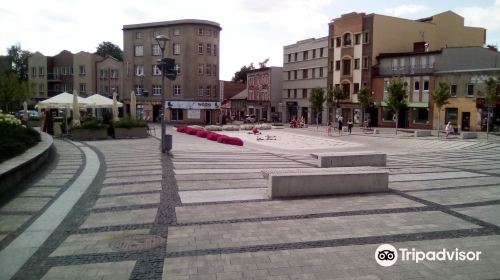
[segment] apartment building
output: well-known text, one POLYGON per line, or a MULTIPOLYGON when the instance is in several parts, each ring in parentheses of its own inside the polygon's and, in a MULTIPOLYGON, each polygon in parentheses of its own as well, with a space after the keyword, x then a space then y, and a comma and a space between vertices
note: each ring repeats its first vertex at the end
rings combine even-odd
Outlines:
POLYGON ((376 14, 354 13, 345 14, 338 18, 332 20, 329 24, 328 87, 338 86, 345 92, 349 94, 348 98, 342 102, 341 106, 336 113, 343 115, 344 119, 352 118, 356 108, 360 108, 357 99, 357 92, 363 87, 372 88, 371 80, 372 76, 372 66, 376 64, 376 58, 381 53, 413 52, 415 43, 419 43, 420 51, 435 51, 447 47, 476 46, 483 46, 486 38, 486 29, 464 26, 464 18, 450 11, 417 20, 411 20, 376 14))
POLYGON ((167 101, 166 106, 165 119, 172 123, 197 123, 210 124, 218 121, 220 112, 219 60, 220 36, 221 27, 218 23, 204 20, 187 19, 181 20, 125 25, 123 26, 124 46, 124 79, 122 95, 127 111, 130 111, 130 92, 134 91, 137 96, 137 113, 143 115, 145 119, 158 120, 161 112, 161 102, 163 93, 167 101), (175 59, 178 76, 173 82, 165 78, 165 84, 162 84, 162 74, 157 65, 162 56, 160 47, 155 39, 159 35, 164 35, 170 38, 166 45, 164 56, 175 59))
MULTIPOLYGON (((292 118, 298 119, 302 117, 306 120, 306 123, 315 123, 316 119, 314 117, 316 112, 312 111, 309 101, 309 97, 313 88, 319 87, 325 89, 326 93, 328 72, 327 71, 328 61, 328 37, 323 37, 318 39, 312 38, 299 41, 294 44, 288 45, 283 47, 283 75, 282 104, 279 109, 279 112, 282 116, 282 121, 290 122, 292 118)), ((327 110, 325 105, 322 121, 326 124, 327 118, 327 110)))
POLYGON ((97 93, 107 97, 112 98, 112 93, 115 92, 120 96, 123 86, 123 62, 111 56, 107 56, 107 57, 100 61, 96 62, 96 87, 97 93))
POLYGON ((250 70, 247 75, 247 97, 246 106, 248 115, 255 115, 257 121, 276 121, 278 118, 278 109, 281 99, 281 95, 283 76, 282 67, 267 67, 259 69, 250 70))

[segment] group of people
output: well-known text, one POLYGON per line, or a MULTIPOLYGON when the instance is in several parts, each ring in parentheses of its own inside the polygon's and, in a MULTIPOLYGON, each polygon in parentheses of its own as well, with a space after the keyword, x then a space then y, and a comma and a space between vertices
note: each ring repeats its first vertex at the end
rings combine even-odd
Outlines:
MULTIPOLYGON (((339 136, 342 136, 343 124, 343 117, 341 116, 337 116, 337 117, 339 136)), ((329 120, 327 124, 327 132, 328 136, 332 136, 332 129, 333 125, 331 120, 329 120)), ((348 133, 351 134, 352 132, 353 123, 351 119, 349 119, 347 123, 348 133)))
POLYGON ((301 128, 305 127, 305 120, 303 116, 302 116, 298 122, 294 116, 290 122, 290 127, 293 128, 301 128))

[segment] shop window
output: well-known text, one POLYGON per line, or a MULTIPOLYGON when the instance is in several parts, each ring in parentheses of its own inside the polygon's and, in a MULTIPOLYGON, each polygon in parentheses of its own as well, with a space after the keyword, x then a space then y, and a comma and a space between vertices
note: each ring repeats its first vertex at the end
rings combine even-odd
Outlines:
POLYGON ((390 109, 386 107, 383 107, 382 110, 382 117, 383 121, 393 121, 394 116, 395 116, 394 112, 390 109))
POLYGON ((172 109, 172 120, 175 121, 182 121, 183 119, 183 109, 172 109))
POLYGON ((426 124, 428 123, 429 113, 429 109, 427 108, 413 108, 413 119, 414 123, 421 124, 426 124))
POLYGON ((458 109, 456 108, 446 108, 445 111, 445 115, 444 124, 446 124, 449 122, 450 122, 455 126, 457 125, 458 115, 458 109))

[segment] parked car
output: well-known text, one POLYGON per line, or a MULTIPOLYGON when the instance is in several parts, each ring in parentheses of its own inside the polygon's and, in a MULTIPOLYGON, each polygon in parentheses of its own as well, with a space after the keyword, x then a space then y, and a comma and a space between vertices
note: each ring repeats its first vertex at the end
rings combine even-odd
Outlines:
POLYGON ((246 115, 244 119, 244 122, 247 123, 255 123, 256 121, 256 116, 254 115, 246 115))

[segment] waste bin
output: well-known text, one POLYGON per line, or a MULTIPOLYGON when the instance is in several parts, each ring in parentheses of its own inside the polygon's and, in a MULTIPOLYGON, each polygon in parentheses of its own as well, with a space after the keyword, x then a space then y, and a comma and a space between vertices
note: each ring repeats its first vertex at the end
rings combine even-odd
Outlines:
POLYGON ((172 135, 170 134, 165 134, 164 150, 166 151, 170 151, 172 148, 172 135))

